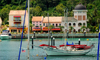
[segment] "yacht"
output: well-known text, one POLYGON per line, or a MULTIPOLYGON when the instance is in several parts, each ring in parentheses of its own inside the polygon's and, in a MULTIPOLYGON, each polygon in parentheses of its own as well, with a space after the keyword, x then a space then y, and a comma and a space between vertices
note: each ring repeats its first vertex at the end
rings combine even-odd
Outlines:
POLYGON ((12 38, 10 31, 9 33, 9 30, 3 30, 1 36, 0 34, 0 38, 3 40, 10 39, 12 38))

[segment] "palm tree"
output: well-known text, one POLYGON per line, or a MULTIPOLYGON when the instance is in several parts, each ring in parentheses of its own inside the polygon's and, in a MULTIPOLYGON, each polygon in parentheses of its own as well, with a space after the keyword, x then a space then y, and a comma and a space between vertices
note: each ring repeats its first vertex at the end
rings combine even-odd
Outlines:
POLYGON ((50 29, 54 28, 56 28, 52 25, 49 26, 50 29))
POLYGON ((59 27, 61 30, 61 32, 64 27, 65 26, 63 26, 59 26, 59 27))
POLYGON ((69 26, 70 32, 72 32, 74 28, 71 26, 70 27, 69 26))
POLYGON ((83 28, 83 33, 87 27, 86 26, 82 26, 81 29, 82 30, 83 28))

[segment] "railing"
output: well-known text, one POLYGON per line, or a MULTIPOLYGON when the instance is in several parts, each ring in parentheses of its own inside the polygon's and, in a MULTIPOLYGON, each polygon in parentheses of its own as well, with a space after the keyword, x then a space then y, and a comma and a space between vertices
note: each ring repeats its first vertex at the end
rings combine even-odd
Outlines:
POLYGON ((12 20, 15 22, 21 22, 21 20, 12 20))
MULTIPOLYGON (((11 27, 23 28, 23 26, 8 26, 11 27)), ((25 25, 24 27, 26 27, 25 25)))

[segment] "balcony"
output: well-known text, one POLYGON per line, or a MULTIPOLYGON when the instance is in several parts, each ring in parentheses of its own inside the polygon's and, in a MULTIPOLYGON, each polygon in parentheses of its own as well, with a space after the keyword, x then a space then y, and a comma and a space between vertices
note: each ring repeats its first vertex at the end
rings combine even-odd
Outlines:
POLYGON ((15 22, 21 22, 21 20, 12 20, 15 22))
MULTIPOLYGON (((9 26, 9 28, 12 28, 23 29, 23 26, 9 26)), ((24 28, 26 27, 25 25, 24 28)))

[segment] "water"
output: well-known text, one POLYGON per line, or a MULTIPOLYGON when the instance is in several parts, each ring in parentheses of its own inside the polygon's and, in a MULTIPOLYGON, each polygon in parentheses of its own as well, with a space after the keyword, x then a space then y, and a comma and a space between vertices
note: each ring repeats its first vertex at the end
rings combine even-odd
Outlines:
MULTIPOLYGON (((34 48, 33 50, 31 47, 32 43, 30 38, 30 60, 44 60, 44 57, 48 58, 45 60, 97 60, 97 48, 98 38, 89 38, 88 37, 89 41, 87 41, 87 38, 80 38, 80 41, 81 39, 81 44, 89 44, 87 43, 92 42, 96 43, 95 46, 95 47, 91 52, 86 55, 82 56, 46 56, 46 55, 45 51, 39 48, 35 47, 34 48)), ((20 40, 22 39, 13 39, 9 40, 2 40, 2 42, 0 42, 0 60, 18 60, 18 56, 19 52, 20 40)), ((24 39, 22 45, 22 49, 23 49, 27 52, 21 52, 21 55, 20 60, 27 60, 27 54, 28 54, 27 50, 28 40, 26 39, 24 39)), ((35 39, 34 44, 37 45, 43 44, 47 44, 48 42, 46 38, 45 39, 41 38, 37 39, 35 39)), ((56 46, 60 46, 59 45, 64 43, 63 38, 57 38, 56 41, 56 46)), ((69 38, 66 40, 70 43, 75 42, 73 43, 78 43, 78 40, 79 38, 73 38, 75 39, 69 38)))

